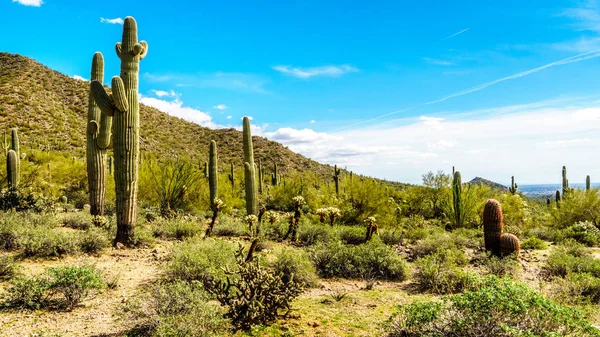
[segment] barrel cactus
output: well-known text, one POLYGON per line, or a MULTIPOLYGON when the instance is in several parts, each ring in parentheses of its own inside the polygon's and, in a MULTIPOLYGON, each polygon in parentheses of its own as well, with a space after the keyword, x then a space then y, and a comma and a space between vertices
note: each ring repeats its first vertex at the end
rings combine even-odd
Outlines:
MULTIPOLYGON (((99 131, 110 133, 110 126, 112 123, 112 118, 106 115, 103 116, 101 111, 93 96, 92 90, 90 90, 88 104, 86 143, 86 163, 89 192, 90 212, 92 216, 102 216, 104 213, 104 208, 106 184, 106 154, 110 141, 110 134, 100 135, 99 131), (107 125, 102 129, 98 129, 98 121, 107 125)), ((91 81, 97 81, 102 85, 104 78, 104 62, 102 53, 96 52, 93 57, 92 61, 91 76, 91 81)))
POLYGON ((116 202, 117 233, 114 241, 114 245, 121 244, 130 246, 134 244, 134 238, 133 234, 137 213, 138 174, 139 166, 139 151, 140 147, 139 134, 140 121, 138 95, 139 89, 139 65, 141 60, 147 56, 148 44, 144 41, 138 42, 138 36, 137 23, 133 17, 128 17, 124 20, 122 42, 116 43, 116 52, 121 61, 121 74, 112 78, 112 96, 108 94, 102 84, 97 80, 91 81, 91 89, 94 100, 102 112, 101 122, 93 121, 88 123, 89 129, 100 128, 98 142, 105 143, 110 140, 104 137, 110 133, 110 126, 104 122, 111 118, 114 124, 112 139, 114 150, 114 167, 116 202))
POLYGON ((258 212, 258 192, 256 180, 256 171, 254 163, 254 157, 252 139, 250 125, 250 121, 248 117, 243 117, 243 147, 244 157, 245 179, 245 187, 246 209, 248 215, 256 215, 258 212))
POLYGON ((508 256, 512 254, 519 255, 520 249, 520 241, 517 236, 512 234, 506 233, 501 236, 500 241, 500 252, 502 257, 508 256))
POLYGON ((500 239, 502 235, 503 227, 503 212, 500 203, 494 199, 489 199, 484 206, 483 216, 484 238, 484 243, 486 251, 490 252, 495 255, 500 255, 500 239))

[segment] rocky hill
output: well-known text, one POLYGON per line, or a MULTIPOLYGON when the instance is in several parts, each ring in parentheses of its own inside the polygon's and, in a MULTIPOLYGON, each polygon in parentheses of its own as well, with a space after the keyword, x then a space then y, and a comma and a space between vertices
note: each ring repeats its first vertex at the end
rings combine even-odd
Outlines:
POLYGON ((480 177, 476 177, 467 183, 472 184, 480 184, 491 187, 493 189, 501 191, 507 191, 508 189, 507 187, 498 183, 480 177))

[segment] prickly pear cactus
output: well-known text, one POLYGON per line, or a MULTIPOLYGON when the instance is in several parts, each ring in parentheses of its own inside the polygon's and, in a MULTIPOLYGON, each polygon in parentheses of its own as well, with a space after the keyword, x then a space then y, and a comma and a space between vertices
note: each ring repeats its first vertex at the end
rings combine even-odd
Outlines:
POLYGON ((8 188, 18 188, 18 165, 19 159, 17 153, 12 149, 8 151, 6 162, 7 174, 8 188))
POLYGON ((138 100, 139 70, 140 61, 148 54, 148 44, 144 41, 138 42, 138 36, 137 23, 133 17, 128 17, 124 20, 122 42, 116 43, 116 52, 121 61, 121 74, 112 78, 112 96, 108 95, 100 82, 96 80, 91 82, 91 87, 94 100, 102 112, 102 118, 100 124, 96 123, 100 130, 99 140, 101 144, 103 135, 109 134, 110 127, 102 121, 112 116, 114 133, 112 137, 114 152, 114 168, 116 199, 117 233, 114 243, 121 243, 129 246, 133 245, 133 234, 137 213, 138 174, 139 164, 139 104, 138 100))
POLYGON ((520 241, 516 235, 506 233, 501 236, 500 241, 500 252, 502 257, 508 256, 512 254, 519 255, 520 249, 520 241))
POLYGON ((484 238, 485 250, 495 255, 500 255, 500 239, 502 235, 503 227, 503 212, 500 203, 494 199, 489 199, 484 206, 483 216, 484 238))
MULTIPOLYGON (((102 113, 95 101, 91 90, 90 89, 88 107, 88 120, 86 136, 87 140, 86 145, 86 161, 89 191, 90 213, 94 216, 102 216, 104 213, 104 205, 106 185, 106 156, 107 148, 110 144, 110 126, 112 123, 112 118, 108 116, 102 116, 102 113), (107 125, 102 129, 98 128, 98 121, 107 125), (101 130, 106 134, 99 135, 101 130)), ((91 81, 97 81, 102 85, 104 77, 104 66, 103 55, 98 52, 93 55, 91 74, 91 81)))
POLYGON ((256 171, 254 163, 254 157, 252 140, 249 117, 243 117, 243 148, 244 156, 245 178, 245 187, 246 209, 248 215, 256 215, 258 212, 258 187, 256 181, 256 171))

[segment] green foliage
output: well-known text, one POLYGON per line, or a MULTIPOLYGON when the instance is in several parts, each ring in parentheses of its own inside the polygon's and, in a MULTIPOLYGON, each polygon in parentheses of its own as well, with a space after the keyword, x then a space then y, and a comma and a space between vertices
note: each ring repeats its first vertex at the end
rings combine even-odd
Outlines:
POLYGON ((579 337, 600 336, 600 331, 592 326, 579 311, 559 304, 542 296, 524 284, 514 282, 508 279, 499 279, 495 277, 488 277, 478 282, 473 289, 462 294, 446 297, 441 301, 418 302, 400 307, 399 311, 392 319, 390 336, 403 336, 410 337, 425 336, 434 337, 453 336, 474 337, 478 336, 501 337, 512 336, 517 337, 535 337, 564 336, 579 337))
POLYGON ((201 283, 197 282, 174 281, 176 282, 160 282, 152 286, 149 291, 145 293, 139 299, 128 302, 124 309, 127 320, 136 327, 131 330, 139 335, 160 337, 177 336, 202 337, 207 336, 227 336, 228 321, 223 318, 220 308, 210 301, 210 296, 203 288, 201 283))
POLYGON ((50 228, 39 227, 27 230, 18 240, 18 245, 22 250, 22 255, 25 257, 60 257, 64 255, 76 253, 79 249, 78 242, 78 236, 72 233, 59 231, 54 230, 50 228))
POLYGON ((495 256, 491 256, 483 259, 483 264, 488 274, 489 274, 501 277, 507 275, 513 278, 517 277, 520 271, 520 266, 517 260, 513 256, 501 258, 495 256))
POLYGON ((554 225, 558 228, 565 228, 574 225, 575 223, 588 221, 594 224, 600 223, 600 195, 597 189, 591 190, 587 192, 583 190, 573 189, 563 197, 560 203, 560 207, 553 207, 551 212, 554 225))
POLYGON ((588 273, 570 273, 564 278, 555 278, 552 288, 552 296, 564 303, 575 304, 597 304, 600 300, 600 278, 597 277, 588 273))
POLYGON ((560 236, 564 239, 572 239, 578 242, 586 245, 591 247, 600 244, 600 230, 593 224, 589 221, 582 221, 575 224, 566 228, 560 232, 560 236))
POLYGON ((484 204, 490 196, 491 191, 490 187, 480 184, 464 184, 460 192, 460 208, 456 208, 454 201, 451 196, 442 201, 442 208, 454 228, 462 228, 460 227, 474 228, 478 227, 481 222, 481 216, 484 204))
POLYGON ((282 275, 282 280, 286 283, 291 281, 292 275, 294 280, 301 283, 308 287, 315 287, 318 280, 314 266, 313 266, 309 256, 303 251, 295 249, 287 248, 276 254, 276 259, 272 264, 273 269, 275 274, 279 274, 282 275))
POLYGON ((600 277, 600 260, 590 255, 589 251, 579 244, 572 240, 568 240, 554 250, 547 259, 543 267, 544 272, 548 275, 551 276, 565 277, 572 273, 588 273, 596 277, 600 277))
POLYGON ((39 309, 45 306, 49 297, 48 290, 50 286, 50 281, 44 276, 23 276, 12 279, 10 283, 11 285, 7 290, 3 298, 3 306, 6 307, 24 309, 39 309))
POLYGON ((0 211, 6 211, 10 210, 23 211, 32 210, 36 211, 40 209, 39 208, 36 198, 31 194, 25 193, 20 190, 13 188, 8 189, 0 191, 0 211))
POLYGON ((249 330, 252 326, 260 324, 268 324, 274 322, 279 315, 279 310, 287 310, 286 315, 291 309, 291 302, 300 295, 304 287, 304 283, 296 281, 293 274, 287 275, 276 273, 269 269, 261 266, 258 259, 250 261, 250 253, 247 258, 241 245, 235 255, 236 263, 235 269, 229 270, 226 280, 210 277, 204 278, 204 286, 207 291, 215 296, 220 303, 228 308, 226 315, 231 321, 235 329, 249 330))
POLYGON ((444 173, 443 171, 438 171, 436 175, 431 171, 422 176, 423 185, 428 188, 423 191, 422 196, 423 200, 427 201, 431 206, 432 213, 430 217, 440 218, 443 212, 442 205, 442 201, 450 196, 450 188, 452 181, 452 176, 444 173))
POLYGON ((222 268, 231 268, 235 263, 234 257, 235 248, 233 244, 221 240, 209 239, 201 240, 203 239, 195 238, 186 241, 174 247, 167 267, 168 273, 171 278, 189 281, 197 280, 199 281, 209 276, 214 278, 221 279, 225 276, 224 272, 222 268))
POLYGON ((326 243, 332 240, 335 235, 334 230, 327 226, 323 226, 322 224, 315 224, 308 221, 304 221, 301 225, 298 231, 298 235, 299 241, 308 246, 313 245, 319 243, 326 243))
POLYGON ((311 257, 318 273, 323 277, 328 278, 332 277, 355 278, 362 278, 368 275, 378 279, 385 279, 398 281, 402 281, 407 278, 408 268, 406 262, 399 257, 392 248, 388 247, 375 237, 374 239, 364 244, 352 246, 345 245, 338 241, 331 242, 326 244, 320 244, 311 249, 311 257))
POLYGON ((175 218, 177 219, 160 219, 152 223, 153 236, 164 239, 168 238, 180 240, 187 238, 193 237, 202 232, 201 224, 197 221, 190 220, 175 218))
POLYGON ((88 254, 96 254, 100 253, 103 249, 108 248, 111 244, 109 235, 111 235, 106 231, 98 228, 92 227, 87 230, 83 233, 80 236, 78 244, 81 251, 88 254))
POLYGON ((544 241, 538 238, 538 237, 533 236, 528 238, 521 243, 521 249, 530 250, 543 250, 548 249, 548 244, 544 241))
POLYGON ((18 266, 13 257, 11 256, 0 255, 0 280, 4 280, 11 279, 14 275, 15 277, 18 267, 18 266))
POLYGON ((360 244, 365 243, 365 234, 366 230, 364 226, 343 226, 337 228, 337 234, 339 238, 343 243, 352 245, 356 245, 360 244))
POLYGON ((221 216, 218 225, 216 225, 213 231, 213 235, 218 236, 235 237, 239 237, 247 235, 248 226, 239 219, 233 217, 227 216, 221 216))
POLYGON ((184 211, 189 210, 190 201, 188 197, 197 188, 201 177, 191 164, 184 161, 167 161, 160 163, 156 162, 149 165, 153 181, 154 191, 159 201, 161 214, 165 217, 173 217, 179 209, 184 211))
POLYGON ((458 264, 464 264, 464 253, 457 250, 440 250, 419 259, 415 262, 416 268, 414 275, 415 282, 421 291, 426 291, 438 294, 444 294, 460 292, 468 285, 471 280, 471 275, 461 269, 458 264))
POLYGON ((417 242, 411 249, 411 257, 415 259, 435 254, 447 255, 451 255, 453 260, 460 265, 464 265, 468 262, 466 256, 464 253, 464 249, 466 242, 463 237, 443 232, 435 232, 430 236, 417 242))

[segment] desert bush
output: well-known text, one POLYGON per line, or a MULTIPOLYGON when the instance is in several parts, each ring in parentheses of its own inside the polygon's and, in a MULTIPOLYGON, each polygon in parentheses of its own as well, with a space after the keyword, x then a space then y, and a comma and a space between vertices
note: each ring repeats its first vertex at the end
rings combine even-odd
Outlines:
POLYGON ((4 280, 12 278, 16 274, 17 270, 17 264, 12 256, 0 256, 0 280, 4 280))
POLYGON ((415 266, 414 279, 420 291, 426 291, 438 294, 445 294, 459 292, 463 290, 470 281, 470 275, 466 272, 459 268, 458 263, 463 257, 459 253, 463 253, 457 250, 448 251, 440 250, 425 256, 415 261, 415 266))
POLYGON ((411 257, 415 259, 438 253, 442 255, 450 254, 455 262, 460 265, 464 265, 468 262, 463 250, 465 242, 457 237, 447 233, 442 233, 437 235, 428 237, 417 242, 411 249, 411 257))
POLYGON ((594 276, 588 273, 570 273, 564 278, 556 278, 553 283, 551 290, 553 297, 562 302, 572 304, 581 304, 583 303, 596 304, 600 303, 600 278, 594 276))
POLYGON ((566 228, 580 222, 590 221, 593 224, 598 224, 600 220, 600 196, 598 190, 594 189, 586 192, 585 190, 574 189, 565 195, 562 199, 559 207, 553 207, 551 212, 554 220, 554 225, 558 228, 566 228))
POLYGON ((490 187, 480 184, 476 185, 472 184, 463 184, 462 189, 461 200, 460 219, 461 223, 456 223, 456 219, 452 194, 448 194, 441 204, 442 209, 450 222, 455 229, 464 227, 471 228, 477 228, 481 222, 481 216, 484 204, 490 196, 491 191, 490 187))
POLYGON ((535 236, 531 236, 523 241, 521 244, 521 249, 530 250, 544 250, 548 248, 548 244, 544 241, 535 236))
POLYGON ((80 250, 85 253, 92 254, 96 254, 100 252, 104 249, 110 246, 110 240, 107 232, 98 228, 92 227, 81 234, 78 242, 80 250))
POLYGON ((258 258, 252 259, 244 253, 242 245, 235 254, 236 266, 228 272, 225 280, 209 277, 204 278, 204 288, 210 293, 214 295, 221 304, 227 307, 226 317, 230 318, 235 329, 249 330, 253 325, 273 323, 281 310, 286 310, 286 314, 291 310, 290 305, 293 300, 303 292, 304 284, 292 278, 285 280, 283 274, 277 274, 272 270, 261 266, 258 258))
POLYGON ((582 221, 568 227, 561 231, 561 235, 563 239, 573 239, 579 242, 591 247, 596 246, 600 243, 600 230, 594 224, 589 221, 582 221))
POLYGON ((40 230, 53 228, 58 224, 56 219, 57 218, 49 214, 42 214, 27 212, 8 212, 1 215, 0 218, 0 249, 7 250, 13 250, 19 248, 20 242, 28 231, 35 229, 40 229, 40 230))
POLYGON ((366 226, 341 226, 337 228, 337 234, 339 238, 343 243, 352 245, 356 245, 360 244, 365 243, 366 239, 366 226))
POLYGON ((332 240, 335 235, 333 230, 328 226, 321 224, 314 224, 309 222, 307 223, 302 223, 298 230, 298 237, 301 242, 306 245, 313 245, 317 243, 326 243, 332 240))
POLYGON ((63 266, 46 270, 50 280, 48 289, 52 292, 54 304, 60 308, 70 310, 86 299, 95 292, 104 288, 105 284, 101 275, 94 267, 88 266, 63 266))
POLYGON ((129 322, 135 326, 132 330, 138 333, 138 335, 163 337, 172 336, 185 336, 196 337, 225 335, 229 326, 227 321, 222 315, 220 308, 216 305, 210 302, 210 295, 203 289, 202 284, 196 281, 189 282, 181 281, 174 282, 159 282, 151 287, 149 291, 137 299, 130 301, 125 305, 124 312, 129 322))
POLYGON ((86 212, 77 212, 75 213, 68 213, 63 216, 62 221, 63 226, 75 229, 87 230, 91 226, 92 222, 92 218, 90 214, 86 212))
POLYGON ((185 238, 189 238, 197 235, 202 232, 204 226, 199 222, 189 220, 169 218, 170 219, 159 219, 152 223, 152 229, 154 237, 159 237, 165 239, 169 238, 174 239, 181 240, 185 238))
POLYGON ((392 230, 388 229, 380 229, 380 235, 379 235, 382 242, 383 242, 387 245, 398 245, 404 242, 404 237, 401 230, 395 230, 397 229, 392 230))
POLYGON ((281 274, 283 282, 286 283, 292 280, 292 279, 303 284, 308 287, 313 287, 317 285, 318 279, 315 268, 312 264, 309 256, 303 251, 295 249, 287 248, 277 254, 276 260, 271 264, 275 274, 281 274))
POLYGON ((32 194, 28 193, 24 193, 23 191, 16 189, 13 188, 9 189, 0 191, 0 210, 5 211, 11 210, 20 211, 26 211, 30 210, 34 211, 38 211, 39 209, 36 198, 32 194))
POLYGON ((50 285, 50 281, 44 276, 23 276, 12 279, 9 287, 3 297, 3 307, 26 309, 39 309, 45 306, 50 296, 48 292, 50 285))
MULTIPOLYGON (((519 194, 503 193, 496 198, 501 203, 504 216, 504 224, 506 227, 521 228, 531 226, 531 220, 530 209, 527 201, 519 194)), ((517 234, 516 232, 511 234, 517 234)))
POLYGON ((486 278, 476 289, 444 298, 440 301, 417 302, 404 306, 393 316, 390 328, 390 336, 404 336, 408 337, 427 336, 437 337, 450 336, 477 337, 482 336, 495 337, 520 336, 562 336, 581 337, 600 336, 600 331, 591 325, 580 312, 575 309, 563 306, 541 295, 524 284, 514 282, 508 279, 499 279, 492 276, 486 278))
POLYGON ((147 166, 150 171, 150 175, 153 181, 154 192, 160 204, 161 215, 165 217, 171 217, 181 210, 189 210, 190 198, 190 193, 196 189, 201 179, 200 173, 193 167, 191 163, 181 160, 167 160, 163 162, 158 162, 150 161, 147 166))
POLYGON ((59 257, 64 255, 76 253, 79 249, 78 240, 78 236, 73 233, 64 232, 46 228, 35 228, 27 231, 19 239, 18 245, 22 250, 22 255, 25 257, 59 257))
POLYGON ((225 276, 224 271, 220 268, 231 268, 235 263, 234 256, 235 248, 231 243, 220 240, 211 239, 209 238, 204 240, 197 238, 193 238, 173 247, 167 269, 171 278, 189 281, 198 280, 202 280, 206 277, 209 276, 221 279, 225 276))
POLYGON ((473 249, 477 249, 484 246, 483 231, 480 229, 458 228, 452 232, 454 243, 459 247, 467 247, 473 249))
MULTIPOLYGON (((239 237, 244 236, 248 234, 248 226, 237 219, 229 216, 220 216, 219 221, 215 226, 213 230, 213 235, 217 236, 228 237, 239 237)), ((263 228, 265 226, 263 221, 263 228)))
POLYGON ((363 245, 348 246, 336 241, 325 244, 318 245, 311 250, 311 257, 318 273, 323 277, 328 278, 333 277, 356 278, 361 278, 370 275, 374 278, 402 281, 406 279, 408 271, 406 262, 399 257, 392 248, 385 245, 378 238, 374 238, 363 245))
POLYGON ((533 237, 546 241, 548 241, 552 242, 557 241, 557 230, 554 229, 546 226, 541 226, 539 227, 534 227, 529 229, 525 231, 526 236, 533 237))
POLYGON ((499 258, 495 256, 491 256, 483 259, 483 266, 485 267, 487 274, 498 276, 498 277, 507 276, 514 278, 518 276, 520 271, 520 266, 517 260, 513 257, 499 258))
POLYGON ((565 277, 571 273, 589 273, 596 277, 600 277, 600 260, 596 259, 587 252, 576 246, 576 243, 570 241, 570 244, 557 247, 549 256, 542 268, 546 275, 551 276, 565 277))

